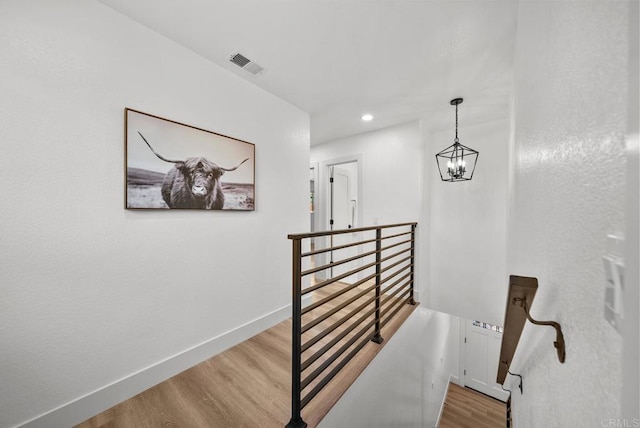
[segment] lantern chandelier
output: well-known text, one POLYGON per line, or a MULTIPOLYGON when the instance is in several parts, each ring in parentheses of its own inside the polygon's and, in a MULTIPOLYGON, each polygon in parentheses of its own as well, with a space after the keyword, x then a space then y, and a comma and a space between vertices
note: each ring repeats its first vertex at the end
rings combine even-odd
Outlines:
POLYGON ((463 98, 456 98, 450 101, 450 105, 455 105, 456 110, 455 135, 454 144, 448 147, 436 154, 436 160, 442 181, 452 182, 463 181, 468 181, 472 179, 476 165, 479 152, 474 150, 459 143, 458 134, 458 105, 463 102, 463 98))

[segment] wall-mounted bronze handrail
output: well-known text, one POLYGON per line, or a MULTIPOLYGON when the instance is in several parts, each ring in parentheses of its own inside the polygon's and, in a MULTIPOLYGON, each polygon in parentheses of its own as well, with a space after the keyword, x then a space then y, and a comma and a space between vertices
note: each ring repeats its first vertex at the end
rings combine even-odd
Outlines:
POLYGON ((556 348, 559 361, 564 364, 566 354, 565 349, 565 341, 560 324, 554 321, 538 321, 532 318, 530 314, 529 309, 532 304, 536 294, 538 286, 537 278, 533 277, 524 277, 512 275, 509 278, 509 285, 501 350, 497 378, 497 383, 503 384, 506 376, 509 372, 509 368, 517 347, 522 331, 527 320, 536 325, 544 325, 553 327, 556 331, 556 339, 553 346, 556 348))
POLYGON ((498 370, 496 383, 503 384, 508 370, 514 355, 522 332, 527 320, 526 314, 512 303, 514 297, 526 298, 529 303, 533 302, 538 286, 537 278, 510 275, 509 282, 508 295, 506 301, 504 328, 502 336, 502 340, 498 370))
MULTIPOLYGON (((512 373, 509 371, 509 367, 506 361, 501 361, 501 365, 502 364, 506 366, 507 373, 513 376, 515 376, 519 377, 519 384, 518 386, 522 396, 523 392, 523 380, 521 375, 520 374, 512 373)), ((503 385, 501 385, 504 390, 511 392, 510 390, 506 390, 503 385)))
POLYGON ((564 338, 560 324, 554 321, 538 321, 532 318, 530 315, 526 299, 516 297, 513 300, 513 304, 519 304, 524 310, 526 314, 528 320, 532 323, 536 325, 540 325, 551 326, 555 328, 556 332, 556 341, 554 341, 554 346, 557 350, 557 354, 560 362, 564 364, 565 358, 565 343, 564 338))

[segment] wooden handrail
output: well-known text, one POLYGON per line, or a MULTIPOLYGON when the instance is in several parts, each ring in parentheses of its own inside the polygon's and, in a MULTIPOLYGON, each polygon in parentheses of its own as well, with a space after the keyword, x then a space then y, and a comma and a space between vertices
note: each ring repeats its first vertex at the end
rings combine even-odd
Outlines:
POLYGON ((384 225, 380 225, 357 228, 335 230, 331 231, 312 232, 308 233, 294 234, 289 234, 288 239, 292 240, 308 238, 319 237, 341 234, 368 231, 373 231, 379 229, 385 229, 406 226, 415 226, 418 224, 415 222, 406 222, 408 223, 403 223, 384 225))
POLYGON ((527 314, 518 306, 513 306, 514 299, 524 299, 531 305, 534 299, 538 286, 537 278, 511 275, 509 281, 509 287, 506 307, 504 327, 497 377, 497 384, 503 384, 515 353, 522 331, 527 320, 527 314))
POLYGON ((511 275, 509 282, 509 287, 505 317, 504 327, 497 378, 497 383, 504 384, 505 379, 507 374, 510 374, 509 369, 519 341, 522 331, 527 320, 536 325, 550 326, 555 328, 556 332, 556 339, 554 343, 560 363, 564 363, 565 359, 565 344, 564 337, 560 324, 554 321, 539 321, 532 318, 528 310, 532 305, 538 286, 537 278, 511 275))

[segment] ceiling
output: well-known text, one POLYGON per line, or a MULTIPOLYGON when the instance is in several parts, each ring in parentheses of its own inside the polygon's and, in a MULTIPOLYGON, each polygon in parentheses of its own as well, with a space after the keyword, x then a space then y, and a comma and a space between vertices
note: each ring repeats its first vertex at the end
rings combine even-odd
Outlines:
POLYGON ((449 102, 452 98, 462 97, 466 100, 460 107, 460 126, 507 117, 511 88, 518 3, 514 0, 155 0, 100 0, 101 2, 305 111, 311 115, 311 145, 419 119, 425 119, 432 128, 453 127, 454 111, 449 102), (256 76, 229 62, 229 56, 237 51, 264 68, 264 72, 256 76), (363 122, 360 118, 365 112, 374 115, 372 122, 363 122))

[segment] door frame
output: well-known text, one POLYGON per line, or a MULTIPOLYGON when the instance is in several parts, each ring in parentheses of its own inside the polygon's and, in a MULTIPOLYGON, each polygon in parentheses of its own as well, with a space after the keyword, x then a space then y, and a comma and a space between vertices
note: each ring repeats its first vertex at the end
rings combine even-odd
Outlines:
MULTIPOLYGON (((467 330, 468 326, 474 321, 460 317, 460 358, 459 362, 460 376, 460 386, 467 386, 467 381, 468 381, 466 372, 467 360, 467 339, 469 331, 467 330)), ((501 401, 506 402, 509 394, 503 387, 500 391, 496 388, 494 394, 489 394, 487 391, 481 391, 475 388, 471 385, 469 385, 470 388, 501 401), (495 395, 496 391, 499 397, 495 395)), ((495 362, 496 371, 497 371, 499 362, 499 351, 498 354, 498 361, 495 362)), ((487 361, 487 365, 492 362, 487 361)), ((493 383, 491 379, 487 380, 493 383)))
MULTIPOLYGON (((329 183, 330 169, 333 166, 339 166, 343 164, 356 163, 357 197, 358 212, 356 218, 357 223, 360 227, 363 223, 362 197, 363 193, 363 155, 360 153, 321 161, 318 170, 318 190, 317 195, 319 199, 319 209, 316 210, 316 225, 318 231, 324 230, 328 230, 330 205, 329 201, 331 196, 329 183)), ((317 263, 327 264, 329 260, 327 253, 317 255, 317 263)), ((318 272, 315 276, 319 279, 327 279, 326 272, 318 272)), ((328 241, 324 243, 319 243, 319 246, 328 245, 328 241)))
POLYGON ((320 181, 319 172, 320 167, 318 162, 311 162, 310 165, 310 179, 313 178, 314 184, 314 190, 313 188, 314 196, 314 206, 313 227, 313 231, 317 231, 321 230, 320 226, 321 224, 319 221, 319 215, 322 208, 320 204, 320 198, 319 179, 320 181))

